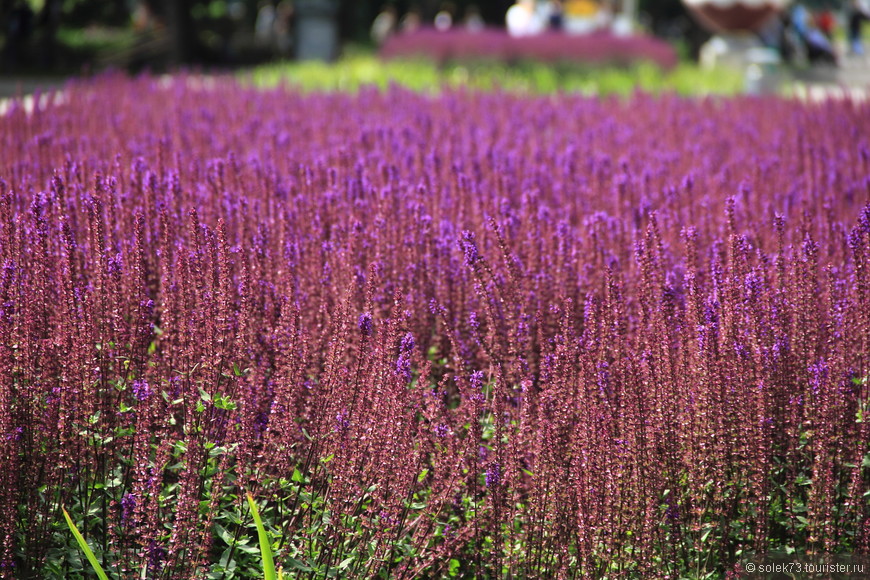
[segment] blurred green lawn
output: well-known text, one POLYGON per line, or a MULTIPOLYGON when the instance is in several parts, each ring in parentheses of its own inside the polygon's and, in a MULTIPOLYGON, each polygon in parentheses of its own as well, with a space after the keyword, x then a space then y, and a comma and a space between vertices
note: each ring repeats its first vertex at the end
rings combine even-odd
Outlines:
POLYGON ((437 92, 443 89, 464 87, 477 90, 503 90, 529 94, 574 93, 593 95, 626 95, 639 91, 656 94, 670 92, 682 95, 731 95, 743 92, 744 78, 737 70, 705 70, 692 63, 682 62, 673 69, 665 71, 650 63, 642 63, 628 67, 604 66, 585 66, 574 63, 549 64, 530 62, 511 64, 484 61, 448 63, 442 66, 422 59, 381 61, 371 52, 351 50, 335 63, 289 61, 256 67, 242 75, 257 86, 269 87, 284 84, 306 91, 356 91, 365 86, 384 88, 395 85, 423 92, 437 92))

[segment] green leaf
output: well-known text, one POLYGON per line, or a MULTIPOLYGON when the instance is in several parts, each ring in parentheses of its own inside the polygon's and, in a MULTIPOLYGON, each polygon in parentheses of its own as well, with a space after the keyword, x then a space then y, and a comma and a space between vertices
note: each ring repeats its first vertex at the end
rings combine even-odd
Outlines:
POLYGON ((250 493, 247 493, 247 500, 253 515, 258 534, 258 536, 263 563, 264 575, 264 580, 277 580, 277 576, 269 539, 261 518, 257 507, 250 493))
POLYGON ((429 468, 424 468, 421 472, 417 479, 418 483, 422 483, 424 479, 425 479, 429 472, 429 468))
POLYGON ((217 535, 223 542, 229 546, 232 546, 234 542, 234 538, 232 534, 223 526, 215 521, 214 526, 217 535))
POLYGON ((449 576, 454 577, 458 575, 460 567, 460 562, 456 559, 450 559, 448 565, 448 572, 449 576))
POLYGON ((294 468, 293 475, 292 473, 291 480, 294 482, 299 483, 303 483, 304 479, 301 473, 298 469, 299 468, 294 468))
POLYGON ((706 528, 702 534, 701 538, 701 542, 703 543, 707 541, 707 539, 713 530, 713 526, 708 526, 710 527, 706 527, 706 528))
POLYGON ((245 554, 252 555, 256 555, 261 553, 259 549, 255 546, 249 544, 247 541, 239 540, 235 545, 236 550, 245 554))
POLYGON ((215 407, 220 409, 227 410, 236 410, 237 406, 230 398, 229 396, 217 395, 214 399, 213 403, 215 407))
POLYGON ((227 510, 222 510, 220 514, 220 519, 225 520, 234 525, 241 525, 242 521, 236 512, 227 510))
POLYGON ((354 557, 348 557, 341 562, 339 563, 338 568, 339 570, 343 570, 347 568, 354 560, 354 557))
POLYGON ((84 538, 75 525, 65 508, 62 508, 63 514, 67 523, 80 547, 85 554, 93 569, 101 580, 108 580, 108 577, 101 566, 96 557, 84 538))
POLYGON ((313 571, 313 568, 296 559, 292 558, 287 562, 287 567, 289 570, 293 570, 301 572, 309 572, 313 571))

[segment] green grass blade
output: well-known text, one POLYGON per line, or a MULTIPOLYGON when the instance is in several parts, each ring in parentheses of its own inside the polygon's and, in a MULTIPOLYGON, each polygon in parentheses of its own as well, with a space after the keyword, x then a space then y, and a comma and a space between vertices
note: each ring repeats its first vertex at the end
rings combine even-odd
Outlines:
POLYGON ((62 508, 63 514, 68 525, 82 550, 96 573, 101 580, 109 580, 108 577, 101 566, 96 557, 84 538, 75 525, 65 508, 62 508))
POLYGON ((276 572, 271 547, 268 536, 257 508, 252 496, 248 492, 247 500, 253 515, 257 529, 264 570, 264 576, 265 580, 277 580, 276 572))

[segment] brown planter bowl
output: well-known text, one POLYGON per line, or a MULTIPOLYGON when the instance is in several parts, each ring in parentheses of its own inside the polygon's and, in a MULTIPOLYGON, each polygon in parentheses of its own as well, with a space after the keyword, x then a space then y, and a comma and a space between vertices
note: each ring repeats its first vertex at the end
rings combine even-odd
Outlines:
POLYGON ((762 27, 767 21, 782 10, 782 6, 773 3, 754 6, 746 5, 738 1, 728 6, 721 6, 711 3, 696 5, 685 5, 689 12, 704 28, 713 33, 748 31, 755 31, 762 27))

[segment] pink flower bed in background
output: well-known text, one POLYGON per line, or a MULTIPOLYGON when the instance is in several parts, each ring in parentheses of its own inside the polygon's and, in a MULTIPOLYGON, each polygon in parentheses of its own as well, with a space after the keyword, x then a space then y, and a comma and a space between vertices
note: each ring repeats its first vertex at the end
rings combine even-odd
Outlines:
POLYGON ((604 32, 578 36, 550 33, 534 36, 514 38, 501 29, 489 29, 475 33, 463 30, 437 31, 433 29, 425 29, 412 33, 396 35, 390 38, 381 49, 381 55, 386 58, 411 57, 425 57, 438 61, 486 59, 507 62, 530 60, 546 62, 570 62, 600 65, 625 65, 646 61, 652 62, 663 68, 669 68, 677 65, 678 59, 675 49, 668 43, 653 37, 640 35, 621 37, 604 32))

